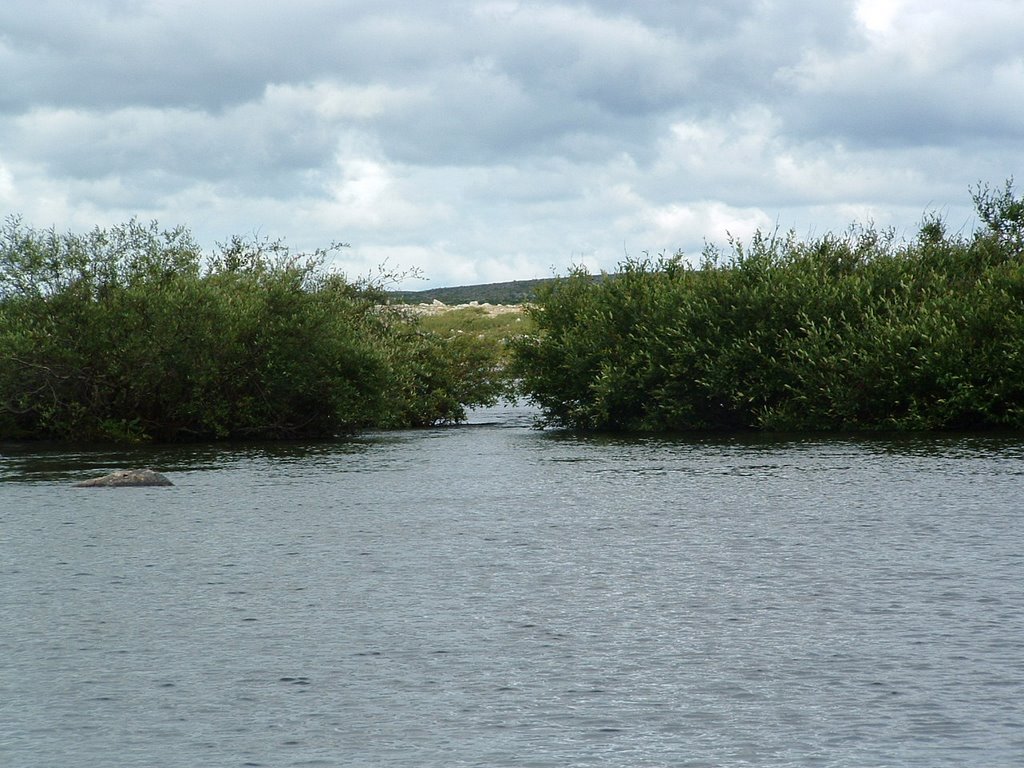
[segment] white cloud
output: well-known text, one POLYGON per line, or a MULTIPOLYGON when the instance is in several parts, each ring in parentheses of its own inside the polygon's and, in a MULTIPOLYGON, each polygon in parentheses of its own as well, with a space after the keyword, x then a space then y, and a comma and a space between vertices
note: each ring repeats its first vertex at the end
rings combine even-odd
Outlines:
POLYGON ((330 198, 320 200, 314 205, 312 213, 323 226, 329 224, 359 231, 382 230, 403 233, 428 225, 435 226, 451 218, 450 211, 445 203, 425 196, 426 190, 418 190, 401 176, 401 168, 371 158, 341 154, 337 159, 335 174, 325 185, 330 198))
POLYGON ((965 14, 963 3, 914 0, 862 0, 856 6, 856 16, 866 31, 862 44, 854 49, 836 52, 820 44, 809 48, 798 63, 780 71, 780 77, 807 92, 876 92, 897 89, 922 88, 940 101, 956 103, 952 93, 969 96, 972 92, 961 90, 969 79, 971 88, 983 87, 992 68, 1011 68, 1022 60, 1019 41, 1024 33, 1024 16, 1015 0, 985 0, 972 4, 970 12, 965 14))
POLYGON ((855 5, 854 16, 870 34, 885 35, 891 33, 894 26, 894 21, 900 11, 901 5, 900 0, 858 0, 855 5))
POLYGON ((392 87, 382 83, 365 85, 347 85, 322 80, 309 84, 273 83, 267 85, 261 107, 269 110, 335 123, 350 120, 366 121, 391 112, 409 110, 426 100, 424 89, 392 87))
MULTIPOLYGON (((773 222, 771 218, 760 208, 736 208, 719 201, 701 201, 691 204, 672 204, 648 207, 641 216, 647 240, 658 243, 690 243, 704 239, 714 243, 724 243, 729 236, 743 240, 748 239, 758 230, 771 230, 773 222)), ((695 259, 697 255, 691 250, 687 255, 695 259)), ((661 248, 667 252, 672 253, 672 248, 661 248)))
POLYGON ((13 172, 3 161, 0 156, 0 207, 8 207, 14 199, 15 191, 15 184, 13 172))

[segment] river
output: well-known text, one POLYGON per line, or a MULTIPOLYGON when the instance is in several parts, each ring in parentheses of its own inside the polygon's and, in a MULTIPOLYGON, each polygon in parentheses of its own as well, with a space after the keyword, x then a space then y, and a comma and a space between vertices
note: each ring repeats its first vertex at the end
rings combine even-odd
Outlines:
POLYGON ((0 764, 14 768, 320 766, 547 766, 700 767, 737 766, 1024 766, 1024 439, 1019 436, 618 438, 572 436, 533 429, 528 408, 477 411, 468 426, 366 435, 315 444, 155 447, 108 451, 24 446, 0 447, 0 764), (166 473, 174 488, 75 489, 72 482, 128 466, 150 466, 166 473))

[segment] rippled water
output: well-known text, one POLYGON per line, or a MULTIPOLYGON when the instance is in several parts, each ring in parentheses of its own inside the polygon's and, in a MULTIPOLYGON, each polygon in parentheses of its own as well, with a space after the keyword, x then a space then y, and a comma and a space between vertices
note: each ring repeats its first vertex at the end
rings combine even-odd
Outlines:
POLYGON ((470 427, 375 435, 312 445, 145 449, 128 453, 0 448, 0 765, 9 766, 1016 766, 1024 764, 1024 439, 994 437, 926 439, 583 439, 530 430, 528 413, 515 409, 478 414, 470 427), (73 489, 72 481, 137 464, 163 469, 177 486, 164 489, 73 489))

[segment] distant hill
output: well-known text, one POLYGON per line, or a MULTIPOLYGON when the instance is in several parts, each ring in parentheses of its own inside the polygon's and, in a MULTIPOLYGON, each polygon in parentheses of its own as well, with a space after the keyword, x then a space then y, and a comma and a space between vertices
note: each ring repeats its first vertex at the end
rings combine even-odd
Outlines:
POLYGON ((393 301, 412 304, 433 302, 437 300, 445 304, 463 304, 475 301, 480 303, 501 304, 521 304, 531 300, 537 287, 545 283, 551 282, 551 278, 454 287, 437 288, 418 291, 392 291, 388 292, 393 301))

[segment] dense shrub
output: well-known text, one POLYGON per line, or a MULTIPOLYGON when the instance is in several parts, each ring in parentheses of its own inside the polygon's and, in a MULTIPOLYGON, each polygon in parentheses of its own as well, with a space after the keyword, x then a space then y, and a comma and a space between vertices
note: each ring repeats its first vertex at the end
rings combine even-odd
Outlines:
POLYGON ((516 370, 526 392, 542 406, 549 424, 581 430, 637 430, 774 429, 778 430, 1024 428, 1024 206, 1008 184, 1002 192, 979 188, 974 197, 982 227, 970 236, 949 236, 940 219, 927 218, 914 242, 896 242, 892 234, 861 227, 808 242, 758 233, 748 245, 731 241, 728 255, 709 247, 699 268, 679 259, 628 260, 616 274, 598 282, 581 270, 541 289, 533 315, 538 333, 515 344, 516 370))
POLYGON ((323 268, 330 249, 295 257, 282 244, 234 239, 206 257, 185 229, 164 230, 135 222, 82 235, 34 231, 9 218, 0 232, 0 437, 100 440, 254 438, 327 436, 371 426, 416 426, 463 419, 466 405, 494 402, 503 387, 494 362, 483 351, 453 346, 440 337, 419 332, 413 321, 382 306, 383 293, 371 285, 356 285, 323 268))

